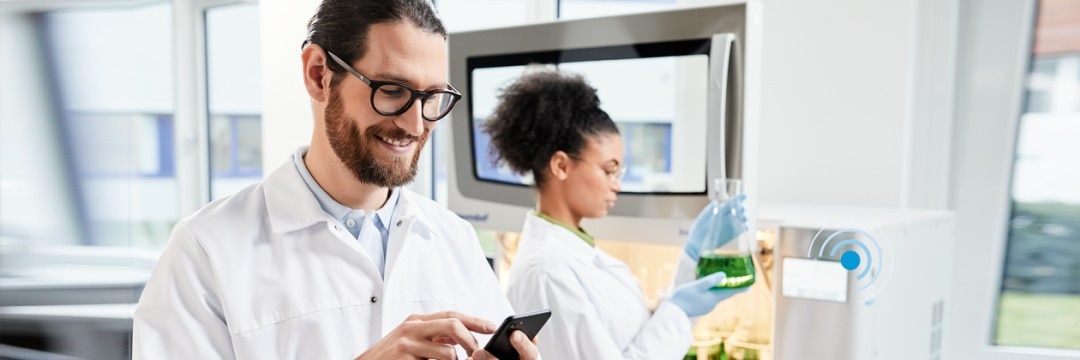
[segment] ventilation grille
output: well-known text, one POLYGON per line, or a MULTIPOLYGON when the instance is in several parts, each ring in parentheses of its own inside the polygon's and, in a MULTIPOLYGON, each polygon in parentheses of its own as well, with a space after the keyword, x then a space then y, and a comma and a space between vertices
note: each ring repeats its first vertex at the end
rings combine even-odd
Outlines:
POLYGON ((941 360, 941 353, 943 326, 944 305, 943 300, 939 300, 934 303, 932 309, 932 316, 930 330, 931 337, 930 342, 930 349, 929 360, 941 360))

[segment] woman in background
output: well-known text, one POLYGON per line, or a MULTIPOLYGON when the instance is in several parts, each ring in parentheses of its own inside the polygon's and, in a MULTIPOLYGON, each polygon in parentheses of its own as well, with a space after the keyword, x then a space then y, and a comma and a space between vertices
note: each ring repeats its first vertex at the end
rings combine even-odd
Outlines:
MULTIPOLYGON (((623 142, 616 125, 600 105, 596 91, 579 76, 566 75, 550 69, 530 67, 520 79, 503 90, 494 113, 485 125, 497 158, 519 174, 532 174, 538 195, 536 209, 526 214, 516 258, 510 269, 508 297, 517 312, 551 308, 552 317, 540 333, 538 346, 542 356, 551 359, 682 359, 692 343, 692 318, 709 313, 718 302, 744 290, 709 290, 726 276, 722 272, 693 281, 698 244, 686 244, 687 251, 680 257, 674 292, 651 312, 642 291, 626 264, 597 248, 593 239, 580 225, 582 218, 601 218, 614 206, 624 173, 623 142)), ((745 230, 740 197, 726 204, 730 224, 745 230)))

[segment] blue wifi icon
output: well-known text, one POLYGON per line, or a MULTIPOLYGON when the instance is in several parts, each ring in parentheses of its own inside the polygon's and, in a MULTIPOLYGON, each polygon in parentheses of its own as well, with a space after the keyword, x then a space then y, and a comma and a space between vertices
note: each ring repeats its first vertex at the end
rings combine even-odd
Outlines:
POLYGON ((855 284, 856 290, 864 301, 870 302, 877 293, 881 290, 888 278, 892 264, 891 247, 885 235, 871 225, 861 224, 865 226, 854 226, 834 227, 830 230, 822 229, 815 235, 807 255, 808 258, 815 259, 838 261, 845 270, 855 273, 855 284), (829 234, 821 239, 824 232, 829 234))

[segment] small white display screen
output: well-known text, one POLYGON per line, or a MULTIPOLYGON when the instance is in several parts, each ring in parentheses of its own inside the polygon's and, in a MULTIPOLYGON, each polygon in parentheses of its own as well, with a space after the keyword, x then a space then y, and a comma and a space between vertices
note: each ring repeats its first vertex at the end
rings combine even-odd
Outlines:
POLYGON ((782 295, 786 297, 830 301, 846 302, 849 271, 844 268, 840 262, 789 257, 783 259, 782 282, 782 295))

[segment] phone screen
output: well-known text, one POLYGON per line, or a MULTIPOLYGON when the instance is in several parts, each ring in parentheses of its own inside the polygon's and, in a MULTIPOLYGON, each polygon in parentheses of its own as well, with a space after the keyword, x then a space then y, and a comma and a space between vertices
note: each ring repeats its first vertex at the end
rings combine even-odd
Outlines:
POLYGON ((531 341, 550 317, 551 313, 550 309, 545 309, 532 312, 512 315, 506 318, 496 331, 484 348, 489 353, 501 360, 518 360, 520 356, 510 343, 510 337, 514 331, 519 330, 523 332, 531 341))

